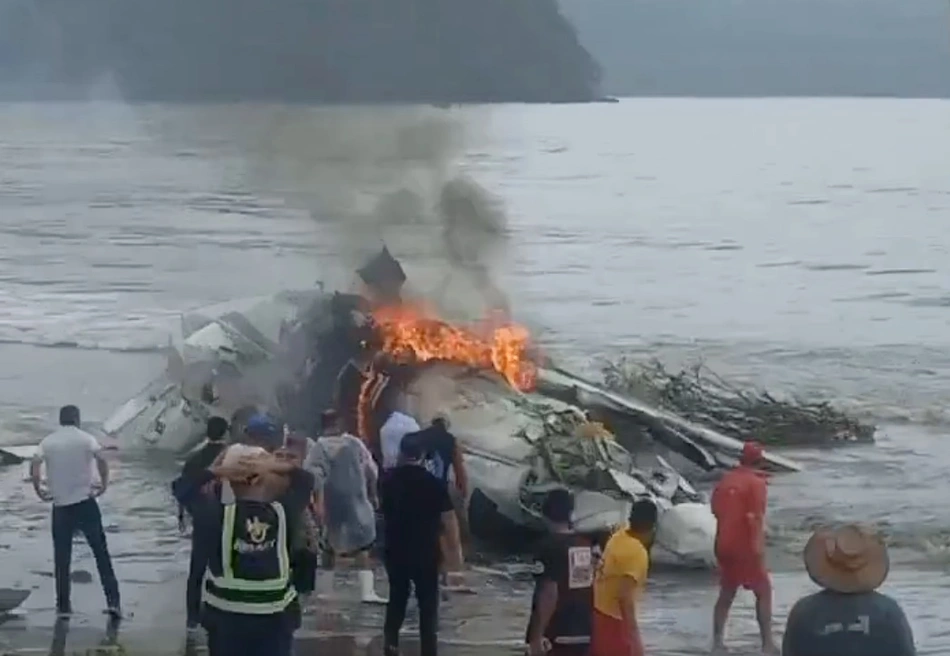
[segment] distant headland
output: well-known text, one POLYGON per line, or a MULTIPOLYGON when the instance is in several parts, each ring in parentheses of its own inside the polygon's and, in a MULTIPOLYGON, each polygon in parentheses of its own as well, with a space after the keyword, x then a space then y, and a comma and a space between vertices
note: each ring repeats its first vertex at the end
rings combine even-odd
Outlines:
POLYGON ((583 102, 601 99, 599 65, 579 41, 571 24, 561 15, 557 0, 124 0, 10 0, 0 14, 0 97, 42 99, 81 97, 106 78, 126 101, 187 102, 428 103, 440 105, 476 102, 583 102))

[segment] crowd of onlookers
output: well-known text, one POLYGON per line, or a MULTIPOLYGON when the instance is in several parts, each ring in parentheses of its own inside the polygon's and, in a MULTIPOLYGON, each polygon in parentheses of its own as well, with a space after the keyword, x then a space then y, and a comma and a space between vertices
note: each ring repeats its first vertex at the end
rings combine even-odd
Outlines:
MULTIPOLYGON (((381 428, 379 450, 375 453, 360 439, 348 434, 334 410, 322 414, 320 434, 313 438, 292 434, 267 415, 254 414, 237 427, 218 417, 208 421, 206 444, 190 458, 173 484, 181 525, 191 516, 192 550, 186 597, 188 629, 205 628, 210 656, 285 656, 291 653, 293 638, 314 589, 319 557, 352 558, 358 572, 361 602, 386 604, 384 652, 396 656, 410 593, 418 600, 421 656, 436 656, 440 590, 463 565, 455 496, 465 499, 467 482, 459 447, 444 416, 422 429, 410 415, 393 406, 381 428), (389 583, 389 599, 377 595, 371 562, 373 553, 381 558, 389 583)), ((721 590, 712 612, 712 651, 725 651, 725 626, 736 592, 744 587, 754 594, 763 653, 791 656, 911 656, 916 653, 911 629, 898 603, 877 591, 889 572, 888 552, 880 535, 858 524, 819 529, 803 549, 806 571, 821 590, 797 601, 788 615, 781 647, 772 638, 772 582, 765 562, 766 477, 759 469, 762 447, 751 441, 743 449, 740 464, 718 482, 710 500, 717 521, 716 552, 721 590)), ((651 651, 642 641, 638 610, 644 599, 658 510, 651 500, 633 501, 627 524, 602 541, 572 531, 574 500, 568 489, 551 490, 541 507, 550 529, 537 550, 532 608, 525 639, 529 656, 640 656, 651 651)), ((69 575, 73 533, 82 532, 93 551, 110 615, 121 618, 120 597, 96 498, 109 488, 109 468, 98 441, 80 428, 79 409, 67 405, 60 411, 60 428, 42 440, 30 474, 38 497, 51 502, 57 613, 65 620, 71 615, 69 575)))
MULTIPOLYGON (((726 653, 724 635, 729 611, 739 589, 746 588, 754 592, 762 653, 790 656, 911 656, 916 653, 912 634, 902 610, 893 599, 876 591, 888 573, 888 554, 880 534, 856 524, 818 530, 811 537, 804 550, 805 569, 821 591, 798 600, 788 615, 781 648, 772 637, 772 585, 765 561, 765 520, 767 480, 757 466, 762 457, 762 446, 750 441, 744 447, 739 466, 724 475, 717 485, 710 500, 717 519, 716 553, 721 588, 712 615, 712 653, 726 653)), ((537 583, 527 639, 529 656, 638 656, 651 653, 643 644, 638 616, 649 569, 649 552, 659 513, 651 501, 634 502, 627 525, 614 533, 603 547, 571 532, 570 519, 574 506, 569 492, 552 491, 543 510, 551 526, 551 535, 538 554, 537 583)))

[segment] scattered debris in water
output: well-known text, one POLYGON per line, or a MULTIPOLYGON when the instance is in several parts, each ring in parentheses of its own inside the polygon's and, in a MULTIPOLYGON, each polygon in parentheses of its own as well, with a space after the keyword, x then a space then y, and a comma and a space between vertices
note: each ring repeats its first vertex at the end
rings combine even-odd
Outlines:
POLYGON ((669 371, 658 361, 637 362, 625 358, 604 364, 601 370, 607 387, 657 405, 691 421, 744 441, 754 439, 771 446, 819 446, 844 442, 872 443, 876 427, 852 417, 827 402, 807 401, 795 398, 778 399, 766 391, 740 389, 728 383, 700 362, 675 373, 669 371))

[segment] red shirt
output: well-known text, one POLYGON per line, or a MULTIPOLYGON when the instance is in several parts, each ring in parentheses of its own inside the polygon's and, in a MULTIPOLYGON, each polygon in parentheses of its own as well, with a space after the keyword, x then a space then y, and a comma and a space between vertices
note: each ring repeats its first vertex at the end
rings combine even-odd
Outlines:
POLYGON ((717 519, 716 554, 740 557, 745 557, 760 554, 760 545, 763 538, 762 529, 766 509, 767 493, 767 481, 764 474, 750 467, 740 466, 725 474, 714 489, 711 500, 712 510, 717 519))

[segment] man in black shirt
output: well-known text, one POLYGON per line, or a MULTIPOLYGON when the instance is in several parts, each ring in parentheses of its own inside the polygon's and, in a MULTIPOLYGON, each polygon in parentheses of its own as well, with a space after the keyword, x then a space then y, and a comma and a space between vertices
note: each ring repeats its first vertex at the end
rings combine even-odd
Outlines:
POLYGON ((541 545, 537 553, 535 567, 536 584, 532 602, 532 610, 527 633, 529 656, 582 656, 587 653, 590 639, 592 606, 592 588, 596 554, 595 548, 589 538, 571 533, 570 522, 574 507, 574 498, 567 489, 555 489, 547 495, 541 510, 550 526, 551 532, 541 545))
MULTIPOLYGON (((429 426, 415 433, 421 441, 425 452, 424 463, 427 470, 447 486, 450 471, 454 474, 455 486, 459 499, 463 500, 467 498, 467 474, 462 455, 462 451, 455 436, 449 431, 449 419, 441 413, 434 418, 429 426)), ((462 578, 458 578, 450 583, 447 573, 443 571, 442 582, 445 590, 453 589, 457 590, 464 589, 462 578)), ((450 547, 443 545, 443 550, 450 547)))
POLYGON ((461 498, 467 498, 467 474, 460 449, 456 438, 449 430, 449 419, 442 414, 433 419, 430 426, 415 433, 422 442, 425 453, 424 462, 426 469, 445 484, 447 484, 450 470, 454 473, 456 487, 461 498))
MULTIPOLYGON (((184 478, 191 478, 210 467, 227 445, 226 440, 229 426, 227 421, 220 417, 213 417, 208 420, 206 431, 207 442, 196 452, 188 458, 183 467, 181 475, 184 478)), ((207 564, 207 554, 200 544, 196 544, 195 537, 196 533, 193 531, 186 593, 187 623, 188 629, 197 629, 201 607, 201 588, 207 564)), ((178 521, 180 531, 185 532, 185 505, 178 503, 178 521)), ((187 510, 193 515, 193 508, 188 506, 187 510)))
POLYGON ((449 546, 447 567, 457 570, 461 552, 457 519, 446 486, 426 470, 423 461, 425 450, 417 436, 407 435, 400 444, 400 462, 383 481, 381 494, 385 536, 384 559, 390 586, 390 595, 384 624, 385 656, 398 655, 399 633, 404 621, 411 583, 414 588, 418 604, 421 656, 436 656, 439 591, 439 572, 441 560, 440 535, 445 531, 449 546))
MULTIPOLYGON (((227 445, 227 438, 229 427, 227 420, 221 417, 212 417, 207 421, 206 434, 206 441, 199 450, 192 454, 185 462, 181 474, 183 476, 189 476, 210 467, 227 445)), ((185 506, 178 504, 178 515, 179 529, 184 533, 185 506)))

